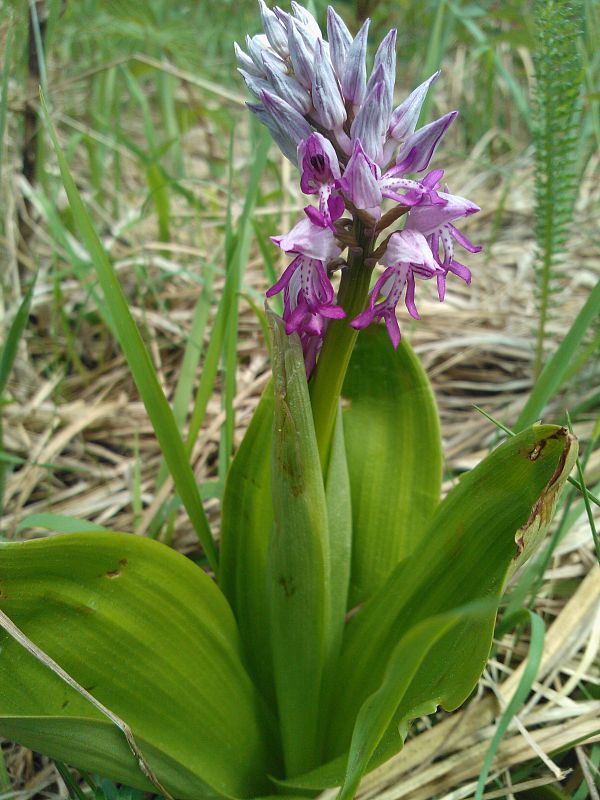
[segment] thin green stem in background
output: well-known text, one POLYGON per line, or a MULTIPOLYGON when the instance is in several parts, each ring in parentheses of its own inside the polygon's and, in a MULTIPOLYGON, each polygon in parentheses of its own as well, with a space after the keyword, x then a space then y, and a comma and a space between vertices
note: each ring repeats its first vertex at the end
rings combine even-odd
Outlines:
MULTIPOLYGON (((3 449, 3 413, 2 405, 5 401, 4 394, 7 384, 9 375, 13 367, 17 352, 19 343, 24 333, 27 323, 37 275, 36 273, 27 292, 21 302, 9 329, 7 336, 0 353, 0 454, 3 449)), ((5 460, 0 460, 0 517, 2 514, 6 472, 7 464, 5 460)))
POLYGON ((521 705, 527 697, 536 678, 542 658, 545 634, 543 619, 533 612, 529 611, 529 616, 531 624, 531 639, 525 668, 517 689, 505 709, 499 721, 493 738, 487 751, 477 785, 474 800, 481 800, 494 756, 510 723, 521 705))
MULTIPOLYGON (((600 542, 596 528, 594 519, 590 503, 590 494, 587 489, 584 478, 583 470, 580 459, 577 458, 576 463, 576 467, 582 491, 583 499, 594 544, 598 563, 600 563, 600 542)), ((571 420, 567 411, 567 423, 569 431, 573 434, 571 420)))

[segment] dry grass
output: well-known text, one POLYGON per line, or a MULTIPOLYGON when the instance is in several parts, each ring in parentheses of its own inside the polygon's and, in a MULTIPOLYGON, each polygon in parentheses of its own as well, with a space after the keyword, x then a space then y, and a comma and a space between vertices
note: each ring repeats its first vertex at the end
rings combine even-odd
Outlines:
MULTIPOLYGON (((73 329, 74 353, 61 330, 53 284, 53 260, 63 257, 37 214, 32 215, 30 249, 18 267, 14 206, 5 207, 6 293, 2 310, 7 321, 24 282, 35 266, 40 269, 32 311, 32 321, 9 384, 10 404, 4 408, 5 449, 26 462, 9 476, 0 527, 9 538, 47 534, 37 529, 17 530, 24 517, 39 512, 61 513, 143 536, 156 509, 172 489, 169 481, 157 495, 154 488, 161 454, 123 358, 98 320, 89 314, 78 319, 78 308, 93 308, 87 299, 89 288, 69 276, 62 282, 60 308, 73 329), (136 509, 135 476, 139 468, 142 509, 136 509)), ((466 225, 467 234, 486 249, 470 261, 475 276, 471 288, 454 281, 442 306, 425 289, 418 297, 422 323, 402 327, 427 368, 438 397, 448 472, 453 473, 478 463, 495 439, 490 423, 473 409, 475 402, 508 424, 514 421, 532 385, 532 331, 535 318, 533 279, 533 182, 528 158, 492 168, 481 168, 484 143, 468 160, 451 163, 446 174, 452 190, 475 200, 485 210, 466 225), (508 181, 508 201, 493 244, 488 243, 508 181)), ((595 567, 591 536, 582 518, 560 544, 545 575, 536 608, 546 619, 547 632, 543 664, 531 697, 507 733, 493 765, 494 774, 504 773, 509 787, 509 769, 535 758, 543 760, 538 774, 514 791, 565 778, 549 755, 562 748, 600 739, 600 700, 586 699, 578 689, 579 680, 598 687, 600 680, 596 658, 600 644, 600 571, 595 567)), ((124 182, 132 196, 117 224, 108 220, 103 239, 113 258, 167 394, 171 397, 198 289, 199 268, 220 246, 222 212, 215 206, 192 225, 183 218, 190 213, 174 201, 174 218, 182 217, 170 246, 154 241, 154 219, 126 228, 124 222, 138 213, 143 200, 133 162, 125 161, 124 182)), ((508 637, 499 644, 471 704, 433 727, 424 719, 402 753, 363 781, 360 798, 428 800, 432 795, 447 800, 471 797, 492 732, 494 719, 519 682, 527 643, 508 637)), ((557 344, 600 274, 600 243, 593 219, 600 205, 600 158, 591 161, 580 192, 576 223, 566 258, 568 277, 554 309, 552 341, 557 344)), ((268 377, 268 359, 258 320, 242 297, 236 403, 236 442, 240 441, 268 377)), ((67 796, 52 766, 22 748, 9 746, 5 753, 18 798, 67 796)), ((193 461, 200 482, 215 475, 222 415, 218 393, 211 401, 193 461)), ((200 131, 187 136, 184 145, 194 176, 205 179, 205 164, 214 143, 200 131)), ((568 387, 547 415, 551 421, 598 384, 598 363, 588 370, 584 381, 568 387)), ((261 209, 260 215, 275 214, 273 232, 288 228, 301 206, 288 168, 283 172, 289 185, 284 207, 261 209)), ((175 546, 188 554, 197 549, 197 540, 184 514, 175 522, 175 546)), ((266 287, 257 250, 250 260, 244 290, 259 297, 266 287)), ((5 196, 21 203, 23 184, 5 170, 5 196)), ((594 417, 582 417, 575 432, 588 438, 594 417)), ((591 459, 589 481, 600 479, 600 463, 591 459)), ((218 501, 207 502, 212 522, 218 522, 218 501)), ((214 185, 207 190, 218 203, 224 197, 214 185)), ((247 166, 242 156, 237 166, 241 175, 247 166)), ((491 791, 485 797, 512 796, 491 791)), ((223 282, 216 277, 216 295, 223 282)))

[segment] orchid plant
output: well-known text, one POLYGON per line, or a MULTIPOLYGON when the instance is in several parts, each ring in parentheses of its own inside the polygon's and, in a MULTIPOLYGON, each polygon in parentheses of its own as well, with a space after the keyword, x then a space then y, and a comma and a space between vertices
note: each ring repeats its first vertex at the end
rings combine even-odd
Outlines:
POLYGON ((272 239, 292 260, 266 297, 283 292, 283 318, 269 311, 273 374, 229 471, 222 506, 219 551, 211 538, 205 545, 213 576, 165 545, 128 534, 88 532, 0 545, 0 734, 74 765, 170 798, 306 796, 339 785, 341 800, 355 796, 361 777, 402 749, 411 719, 443 707, 451 711, 466 700, 485 666, 503 586, 544 535, 576 456, 577 444, 565 428, 537 423, 503 443, 458 482, 441 503, 442 447, 435 401, 427 376, 400 330, 396 313, 401 297, 411 318, 420 319, 415 303, 416 280, 431 281, 443 302, 448 276, 470 283, 470 270, 455 258, 455 244, 472 254, 480 251, 453 223, 480 210, 474 203, 442 187, 443 171, 428 166, 456 111, 418 128, 421 107, 437 72, 394 108, 395 30, 382 39, 367 78, 367 20, 354 39, 332 7, 327 12, 327 40, 312 15, 292 0, 291 14, 259 1, 264 33, 247 39, 247 53, 235 45, 240 72, 256 100, 248 105, 299 171, 302 192, 316 199, 291 231, 272 239))

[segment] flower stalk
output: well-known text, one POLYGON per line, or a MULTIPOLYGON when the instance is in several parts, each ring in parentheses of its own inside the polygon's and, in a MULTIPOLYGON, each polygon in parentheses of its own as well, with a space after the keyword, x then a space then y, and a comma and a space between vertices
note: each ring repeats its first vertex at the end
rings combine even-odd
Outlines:
MULTIPOLYGON (((310 391, 317 442, 323 473, 326 474, 329 456, 339 401, 347 368, 358 333, 357 329, 347 324, 347 319, 339 319, 331 322, 325 335, 322 349, 310 385, 310 391)), ((338 293, 338 303, 346 313, 346 318, 352 318, 363 309, 368 294, 373 266, 369 266, 369 258, 372 246, 372 236, 368 236, 363 223, 356 219, 353 228, 354 236, 358 246, 350 249, 346 268, 342 271, 338 293)))

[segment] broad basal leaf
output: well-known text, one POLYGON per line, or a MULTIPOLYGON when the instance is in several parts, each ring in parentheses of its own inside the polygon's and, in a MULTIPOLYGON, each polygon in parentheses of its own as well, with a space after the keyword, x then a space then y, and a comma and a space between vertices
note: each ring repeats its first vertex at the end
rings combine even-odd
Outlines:
POLYGON ((440 499, 442 468, 441 442, 437 409, 429 381, 419 361, 405 339, 394 352, 384 326, 371 326, 359 334, 343 388, 343 397, 349 402, 344 412, 344 428, 351 487, 353 531, 350 608, 364 601, 380 588, 394 567, 417 547, 440 499))
MULTIPOLYGON (((518 559, 531 531, 536 531, 536 539, 549 524, 558 494, 574 462, 577 450, 576 443, 566 429, 548 425, 538 425, 505 442, 474 469, 464 476, 439 507, 415 553, 397 567, 384 586, 350 622, 345 639, 328 737, 331 757, 341 753, 349 741, 356 716, 365 699, 379 688, 395 644, 411 627, 423 620, 475 601, 499 598, 513 560, 518 559)), ((447 709, 454 709, 468 696, 483 669, 490 647, 495 614, 493 604, 487 614, 461 622, 433 646, 407 691, 397 713, 396 724, 410 716, 413 709, 440 705, 447 709)))
MULTIPOLYGON (((198 800, 208 795, 250 797, 266 793, 265 774, 279 770, 270 717, 242 664, 239 636, 229 605, 211 579, 190 561, 161 544, 129 535, 88 532, 20 543, 0 544, 0 608, 40 648, 97 699, 129 725, 154 774, 177 799, 198 800)), ((149 788, 122 735, 98 710, 9 636, 0 631, 0 734, 85 769, 90 769, 141 788, 149 788)))

